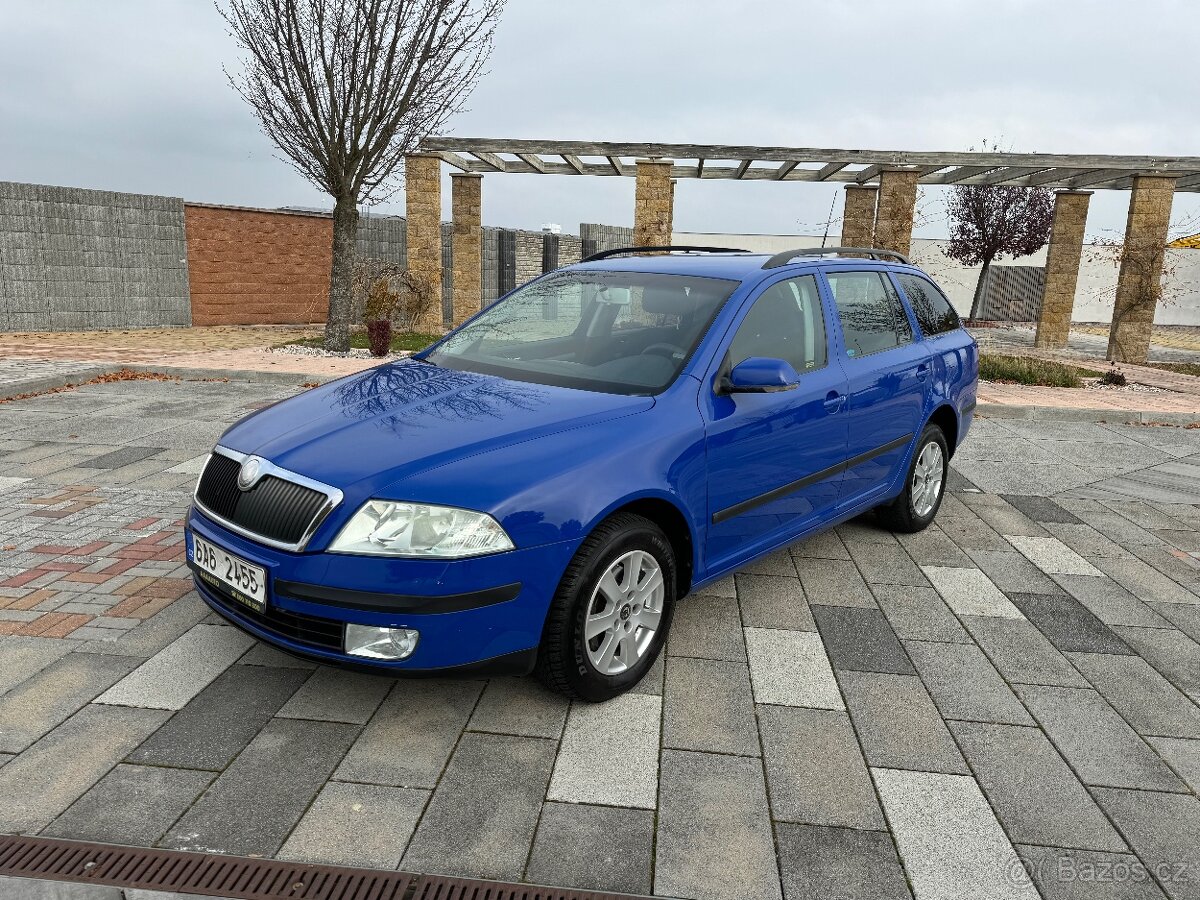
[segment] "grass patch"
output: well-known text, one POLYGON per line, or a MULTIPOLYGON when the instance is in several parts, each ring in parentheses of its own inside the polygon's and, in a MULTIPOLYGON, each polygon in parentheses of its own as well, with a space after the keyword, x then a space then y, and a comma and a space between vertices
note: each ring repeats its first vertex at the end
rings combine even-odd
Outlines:
POLYGON ((980 355, 979 366, 979 377, 986 381, 1002 383, 1013 383, 1027 385, 1078 388, 1083 386, 1083 377, 1100 377, 1102 373, 1094 370, 1063 364, 1058 362, 1031 357, 985 354, 980 355))
MULTIPOLYGON (((392 352, 421 350, 440 339, 441 335, 411 332, 393 334, 390 347, 392 352)), ((350 340, 351 349, 369 349, 368 336, 365 331, 356 331, 351 333, 350 340)), ((278 346, 291 346, 295 345, 319 348, 323 346, 323 336, 318 336, 287 342, 278 346)))
POLYGON ((1191 376, 1200 377, 1200 363, 1176 363, 1154 362, 1138 363, 1143 366, 1164 370, 1191 376))

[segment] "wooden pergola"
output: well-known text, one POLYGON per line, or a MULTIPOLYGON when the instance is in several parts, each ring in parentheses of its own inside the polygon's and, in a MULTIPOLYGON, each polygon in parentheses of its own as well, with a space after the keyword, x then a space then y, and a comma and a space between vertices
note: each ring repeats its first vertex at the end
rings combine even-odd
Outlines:
POLYGON ((1200 193, 1200 157, 862 150, 686 144, 589 142, 430 136, 406 162, 409 266, 438 280, 441 271, 440 166, 452 166, 454 225, 452 290, 455 322, 478 309, 481 253, 481 183, 483 175, 504 174, 635 177, 634 242, 642 246, 672 243, 674 182, 683 179, 794 182, 844 184, 846 191, 841 240, 842 246, 873 246, 905 254, 909 253, 917 186, 1002 185, 1055 189, 1054 221, 1047 257, 1045 286, 1035 342, 1038 347, 1065 347, 1069 333, 1090 195, 1094 190, 1126 190, 1132 193, 1109 342, 1108 357, 1116 361, 1145 362, 1159 296, 1172 198, 1175 192, 1200 193))
POLYGON ((877 181, 885 169, 915 168, 919 185, 994 184, 1074 190, 1087 189, 1129 190, 1136 175, 1170 176, 1176 179, 1175 191, 1200 192, 1200 157, 1166 157, 988 152, 920 152, 681 144, 583 142, 431 136, 421 143, 422 152, 433 154, 460 171, 474 173, 635 176, 637 159, 671 159, 671 179, 715 179, 868 184, 877 181))

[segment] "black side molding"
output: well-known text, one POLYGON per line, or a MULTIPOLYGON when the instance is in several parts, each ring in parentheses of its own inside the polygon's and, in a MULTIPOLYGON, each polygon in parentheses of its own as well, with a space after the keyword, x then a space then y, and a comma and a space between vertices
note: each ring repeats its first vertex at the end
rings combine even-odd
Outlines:
POLYGON ((412 613, 443 613, 464 611, 492 605, 515 599, 521 590, 521 583, 516 583, 465 593, 438 596, 391 594, 336 588, 282 580, 275 580, 274 587, 276 592, 297 599, 346 608, 412 613))
POLYGON ((967 415, 973 413, 976 408, 977 404, 977 400, 973 400, 962 408, 960 415, 967 415))
POLYGON ((714 525, 720 523, 756 507, 773 501, 803 488, 824 480, 871 459, 905 445, 913 439, 913 433, 909 433, 885 444, 860 454, 834 466, 822 470, 714 513, 711 518, 714 525))

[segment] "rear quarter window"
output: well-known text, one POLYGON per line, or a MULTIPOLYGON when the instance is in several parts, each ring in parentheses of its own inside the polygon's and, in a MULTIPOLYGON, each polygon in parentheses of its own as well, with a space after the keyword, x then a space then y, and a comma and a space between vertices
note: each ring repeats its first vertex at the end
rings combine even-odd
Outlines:
POLYGON ((919 276, 897 273, 896 277, 907 297, 923 334, 928 337, 959 329, 961 323, 959 317, 946 297, 932 282, 919 276))

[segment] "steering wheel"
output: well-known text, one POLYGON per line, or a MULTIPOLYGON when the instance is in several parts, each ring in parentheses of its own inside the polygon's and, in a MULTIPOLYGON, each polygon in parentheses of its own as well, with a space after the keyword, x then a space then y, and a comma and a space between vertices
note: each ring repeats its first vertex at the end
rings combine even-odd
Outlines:
POLYGON ((649 345, 641 351, 641 355, 662 355, 669 358, 678 356, 681 357, 686 354, 684 348, 667 342, 660 342, 649 345))

